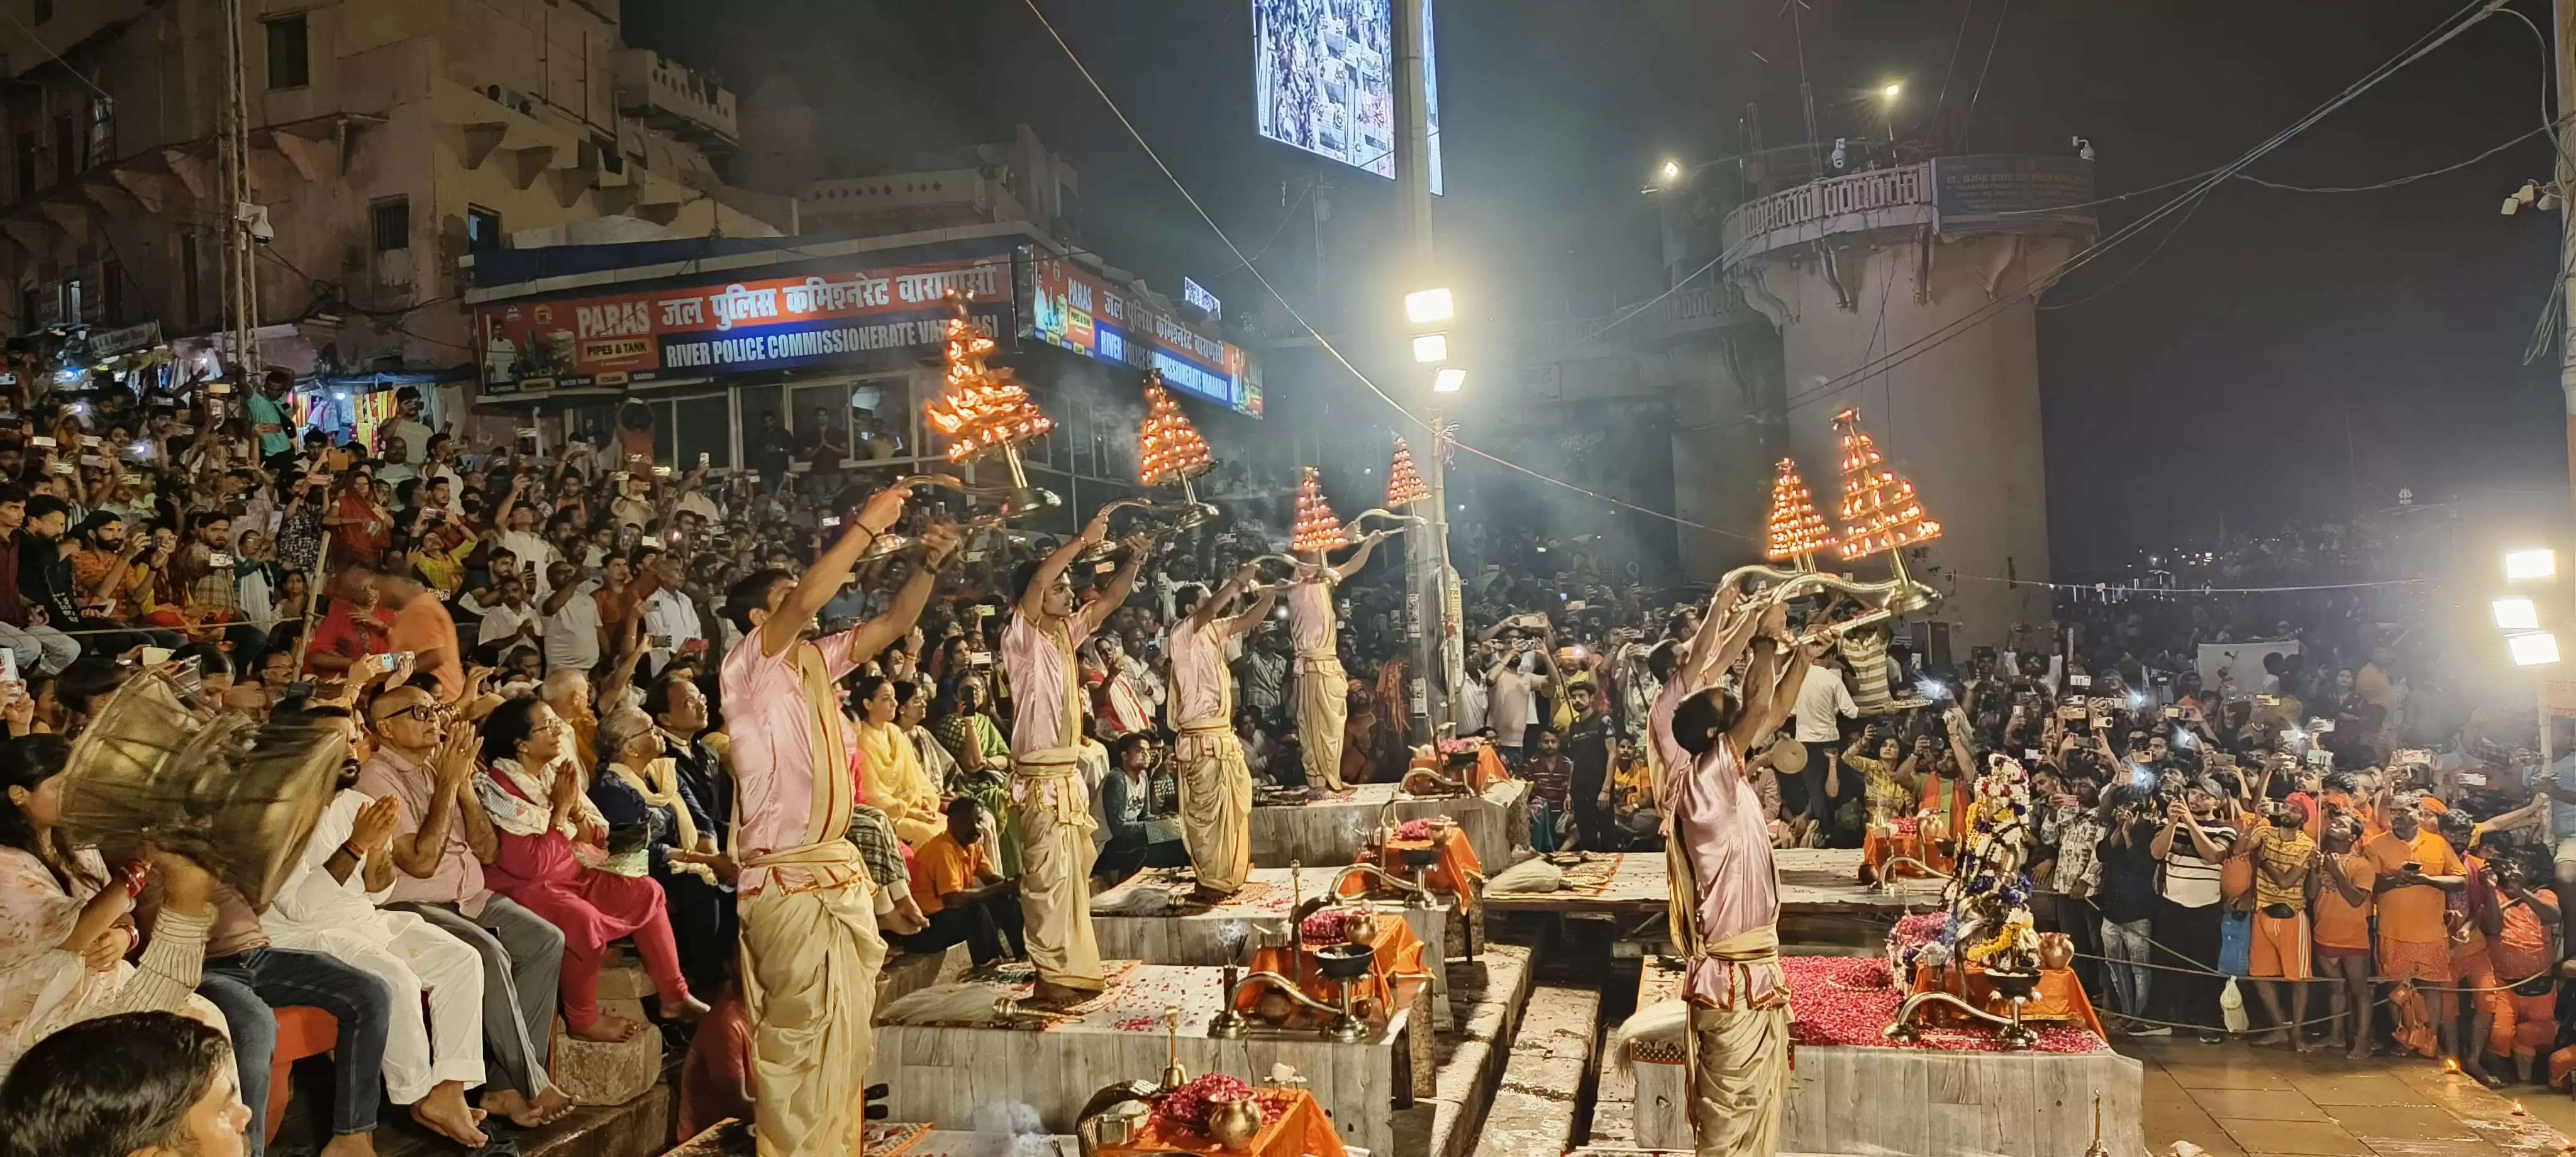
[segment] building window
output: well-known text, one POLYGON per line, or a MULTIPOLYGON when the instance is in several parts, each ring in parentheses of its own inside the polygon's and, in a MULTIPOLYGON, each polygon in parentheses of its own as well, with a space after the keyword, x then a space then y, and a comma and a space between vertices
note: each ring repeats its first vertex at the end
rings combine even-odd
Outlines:
POLYGON ((100 273, 100 320, 102 324, 113 327, 125 325, 126 321, 122 268, 119 262, 111 259, 102 265, 100 273))
POLYGON ((59 183, 69 183, 79 170, 79 142, 78 127, 73 116, 67 113, 56 116, 54 123, 55 180, 59 183))
POLYGON ((16 134, 16 169, 18 197, 22 200, 33 196, 37 190, 39 158, 38 137, 33 131, 22 131, 16 134))
POLYGON ((100 96, 92 99, 87 156, 95 163, 107 161, 115 156, 115 106, 112 97, 100 96))
POLYGON ((52 0, 33 0, 33 19, 35 24, 42 24, 50 20, 54 13, 54 5, 52 0))
POLYGON ((409 205, 406 197, 396 197, 375 202, 371 207, 371 232, 374 251, 378 253, 408 249, 410 234, 409 205))
POLYGON ((272 89, 304 88, 310 81, 307 15, 299 13, 269 20, 266 24, 268 87, 272 89))
POLYGON ((183 324, 189 327, 197 326, 202 318, 200 247, 197 237, 190 234, 180 234, 177 239, 182 298, 183 324))
POLYGON ((479 206, 469 205, 466 218, 468 251, 476 253, 506 248, 502 233, 502 217, 498 212, 479 206))

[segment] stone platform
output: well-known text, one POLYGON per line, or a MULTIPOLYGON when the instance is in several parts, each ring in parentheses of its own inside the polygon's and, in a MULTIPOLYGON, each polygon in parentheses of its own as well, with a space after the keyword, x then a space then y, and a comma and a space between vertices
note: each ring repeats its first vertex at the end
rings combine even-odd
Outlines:
POLYGON ((1492 785, 1482 796, 1447 796, 1416 798, 1402 794, 1395 783, 1358 784, 1348 796, 1329 796, 1300 805, 1255 805, 1250 822, 1251 856, 1255 867, 1285 867, 1294 862, 1310 867, 1351 864, 1361 845, 1379 825, 1382 811, 1390 801, 1395 822, 1445 815, 1457 822, 1489 876, 1512 863, 1512 847, 1527 843, 1526 832, 1515 833, 1512 817, 1522 815, 1530 784, 1515 779, 1492 785))
MULTIPOLYGON (((1079 1146, 1071 1135, 1027 1134, 930 1129, 900 1123, 878 1123, 869 1125, 869 1152, 899 1149, 903 1157, 1078 1157, 1079 1146)), ((728 1119, 672 1149, 666 1157, 755 1157, 755 1143, 750 1129, 739 1119, 728 1119)))
MULTIPOLYGON (((2007 1157, 2072 1157, 2093 1143, 2097 1094, 2101 1139, 2113 1157, 2146 1157, 2141 1121, 2144 1074, 2139 1062, 2112 1051, 2106 1041, 2096 1051, 2077 1053, 1951 1051, 1928 1048, 1797 1044, 1781 1140, 1782 1150, 1813 1153, 1969 1153, 2007 1157)), ((1689 1074, 1678 1055, 1632 1044, 1634 1145, 1643 1149, 1691 1149, 1693 1140, 1686 1110, 1689 1074)), ((1649 960, 1641 973, 1638 1008, 1665 998, 1677 990, 1680 971, 1649 960)))
MULTIPOLYGON (((1247 961, 1253 948, 1286 944, 1292 897, 1318 898, 1332 881, 1333 868, 1254 868, 1247 887, 1226 903, 1210 907, 1180 905, 1161 915, 1112 915, 1099 910, 1126 906, 1127 892, 1158 889, 1178 898, 1188 895, 1191 878, 1186 869, 1147 869, 1112 890, 1094 894, 1093 927, 1101 955, 1111 959, 1133 959, 1155 964, 1220 965, 1247 961)), ((1426 959, 1464 954, 1467 930, 1449 901, 1418 909, 1395 902, 1375 902, 1378 912, 1402 919, 1426 948, 1426 959)), ((1447 1031, 1453 1023, 1446 968, 1433 967, 1431 985, 1435 1029, 1447 1031)))
MULTIPOLYGON (((886 1016, 901 1010, 882 1009, 870 1081, 890 1084, 889 1117, 963 1128, 989 1105, 1027 1105, 1050 1132, 1070 1133, 1080 1108, 1099 1088, 1121 1080, 1156 1080, 1173 1054, 1191 1074, 1220 1070, 1256 1081, 1267 1077, 1274 1064, 1285 1063, 1301 1074, 1348 1144, 1381 1154, 1394 1152, 1391 1109, 1413 1097, 1415 1073, 1429 1073, 1430 1033, 1415 1009, 1428 1000, 1423 979, 1398 981, 1394 1012, 1358 1043, 1336 1043, 1312 1028, 1255 1026, 1242 1040, 1216 1040, 1205 1033, 1222 1002, 1222 969, 1211 967, 1112 963, 1110 990, 1068 1013, 1003 1023, 989 1011, 977 1012, 972 1023, 902 1024, 886 1016), (1178 1040, 1167 1042, 1164 1014, 1177 1009, 1181 1020, 1178 1040)), ((973 981, 926 990, 924 997, 959 989, 958 1007, 989 1010, 996 998, 1025 994, 1026 984, 973 981)))

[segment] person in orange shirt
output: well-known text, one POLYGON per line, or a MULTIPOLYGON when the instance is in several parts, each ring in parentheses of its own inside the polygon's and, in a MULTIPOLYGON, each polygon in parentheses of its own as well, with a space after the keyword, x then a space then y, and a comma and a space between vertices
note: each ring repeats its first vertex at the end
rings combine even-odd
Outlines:
POLYGON ((981 806, 973 797, 950 798, 945 807, 947 829, 915 848, 911 866, 911 893, 929 923, 927 930, 902 939, 906 953, 938 952, 962 941, 969 945, 975 967, 984 968, 1003 958, 1005 941, 1012 958, 1025 954, 1017 880, 1001 877, 981 844, 981 806))
POLYGON ((2324 1046, 2330 1049, 2344 1046, 2348 1004, 2355 1019, 2349 1057, 2364 1060, 2372 1050, 2371 1022, 2373 1005, 2371 917, 2376 873, 2369 859, 2354 852, 2362 827, 2357 817, 2343 813, 2327 824, 2317 871, 2310 873, 2311 907, 2314 914, 2313 937, 2318 962, 2329 977, 2342 981, 2329 987, 2332 1026, 2324 1046))
POLYGON ((2418 800, 2394 800, 2386 812, 2390 830, 2369 839, 2361 849, 2373 867, 2379 934, 2379 977, 2394 983, 2421 982, 2430 990, 2430 1020, 2437 1028, 2447 1051, 2456 1035, 2452 994, 2447 987, 2453 979, 2449 935, 2444 916, 2447 897, 2467 886, 2467 867, 2439 833, 2425 827, 2418 800))
POLYGON ((2531 889, 2531 879, 2549 879, 2547 859, 2517 854, 2500 854, 2492 861, 2494 932, 2489 938, 2494 967, 2505 984, 2513 986, 2505 995, 2510 1015, 2498 1015, 2488 1037, 2488 1050, 2512 1060, 2522 1080, 2530 1083, 2539 1054, 2553 1045, 2557 1033, 2553 935, 2559 923, 2558 903, 2547 888, 2531 889))

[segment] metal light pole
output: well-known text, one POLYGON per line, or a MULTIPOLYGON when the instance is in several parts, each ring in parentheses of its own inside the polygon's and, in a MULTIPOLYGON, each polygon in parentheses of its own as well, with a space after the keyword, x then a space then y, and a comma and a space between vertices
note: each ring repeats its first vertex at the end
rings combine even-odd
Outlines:
MULTIPOLYGON (((1458 602, 1448 558, 1444 451, 1439 400, 1428 376, 1416 371, 1418 411, 1436 431, 1416 459, 1429 493, 1428 520, 1411 528, 1408 551, 1408 599, 1414 663, 1411 711, 1416 741, 1428 741, 1451 718, 1450 695, 1464 668, 1458 633, 1458 602)), ((1426 77, 1426 0, 1395 0, 1393 39, 1397 63, 1395 161, 1403 284, 1408 291, 1446 283, 1435 273, 1431 222, 1430 139, 1426 77)))
MULTIPOLYGON (((2576 272, 2569 269, 2569 262, 2576 257, 2576 200, 2569 197, 2570 191, 2576 191, 2576 160, 2571 160, 2565 147, 2557 150, 2556 181, 2560 193, 2562 216, 2561 280, 2570 292, 2564 295, 2560 374, 2568 437, 2571 484, 2576 484, 2576 272)), ((2576 97, 2576 0, 2554 0, 2555 73, 2559 115, 2564 118, 2576 97)), ((2552 140, 2560 139, 2553 129, 2552 140)))

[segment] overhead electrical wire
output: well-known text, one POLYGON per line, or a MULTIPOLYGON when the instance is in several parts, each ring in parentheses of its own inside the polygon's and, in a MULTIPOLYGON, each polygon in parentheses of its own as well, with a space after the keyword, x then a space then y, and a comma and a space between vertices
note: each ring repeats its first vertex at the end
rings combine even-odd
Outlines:
MULTIPOLYGON (((2092 244, 2014 292, 1790 401, 1787 408, 1796 409, 1913 359, 2035 294, 2039 287, 2081 267, 2165 217, 2194 204, 2216 186, 2405 67, 2442 46, 2502 6, 2506 0, 2476 0, 2433 27, 2407 47, 2304 116, 2254 146, 2234 161, 2199 176, 2193 188, 2092 244)), ((1022 2, 1091 89, 1200 219, 1251 273, 1282 310, 1346 371, 1408 422, 1440 439, 1444 432, 1407 408, 1366 374, 1287 299, 1224 230, 1160 156, 1034 0, 1022 2)), ((1448 445, 1527 476, 1619 507, 1747 542, 1755 538, 1616 499, 1495 456, 1450 437, 1448 445)), ((1687 284, 1728 256, 1723 252, 1675 286, 1687 284)), ((1623 320, 1675 292, 1669 290, 1617 319, 1623 320)))
POLYGON ((2256 145, 2235 160, 2212 171, 2189 189, 2112 233, 2099 239, 2013 291, 1936 329, 1880 359, 1787 400, 1786 409, 1800 409, 1916 357, 2032 298, 2041 290, 2165 218, 2192 205, 2217 186, 2407 66, 2445 44, 2503 6, 2506 0, 2474 0, 2329 100, 2256 145))

